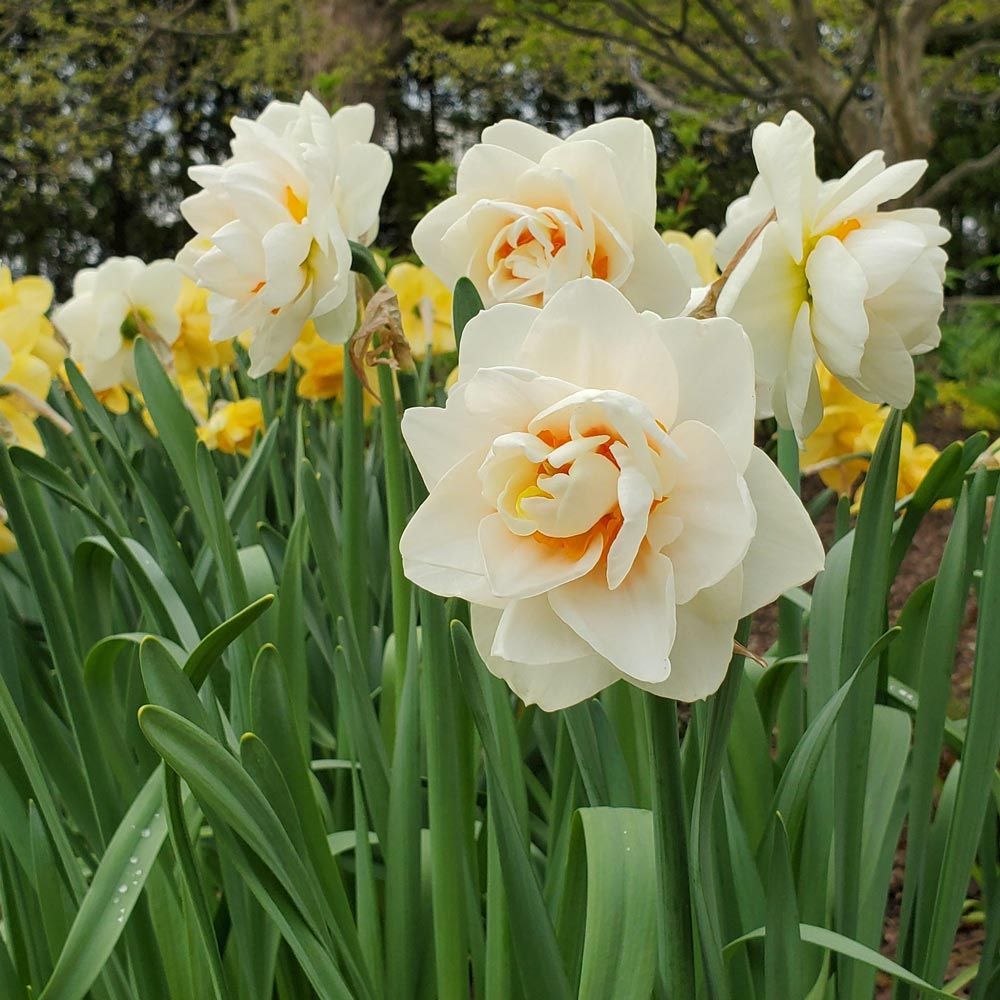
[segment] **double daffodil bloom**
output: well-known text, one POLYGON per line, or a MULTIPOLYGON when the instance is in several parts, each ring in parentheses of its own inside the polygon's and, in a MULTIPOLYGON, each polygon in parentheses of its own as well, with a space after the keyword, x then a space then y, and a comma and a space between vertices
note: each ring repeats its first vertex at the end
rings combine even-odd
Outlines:
POLYGON ((402 432, 430 493, 402 535, 400 546, 408 579, 433 593, 470 600, 474 635, 487 664, 525 701, 552 710, 578 703, 621 678, 661 696, 694 701, 715 692, 726 674, 738 619, 813 576, 823 566, 823 548, 805 510, 772 462, 753 443, 754 394, 751 346, 739 326, 729 319, 662 318, 636 309, 607 281, 585 278, 565 284, 543 309, 503 303, 478 314, 465 328, 460 351, 459 377, 445 408, 417 407, 406 410, 402 432))
POLYGON ((638 309, 650 309, 666 317, 681 313, 689 298, 691 288, 655 229, 656 191, 656 157, 652 131, 641 121, 618 118, 591 125, 564 140, 519 121, 505 120, 484 129, 481 142, 466 152, 457 170, 456 194, 431 210, 416 226, 411 242, 419 258, 451 288, 462 275, 471 279, 486 305, 516 303, 540 307, 565 284, 580 277, 595 277, 616 286, 638 309))
POLYGON ((208 288, 213 340, 228 340, 250 330, 251 377, 272 371, 290 351, 307 321, 312 320, 320 336, 332 343, 344 343, 352 333, 356 318, 356 298, 349 240, 370 244, 377 231, 381 200, 392 171, 388 152, 371 142, 375 113, 369 104, 342 107, 332 115, 308 92, 298 104, 273 101, 255 121, 234 117, 230 158, 223 164, 191 167, 190 176, 204 189, 183 201, 180 212, 197 233, 177 259, 201 287, 208 288))
POLYGON ((775 416, 782 426, 792 428, 801 442, 819 425, 823 411, 816 366, 818 360, 853 393, 870 402, 906 407, 914 392, 913 356, 934 348, 941 337, 937 321, 943 307, 943 283, 946 255, 940 246, 949 238, 935 211, 923 208, 880 211, 880 206, 909 192, 926 169, 926 161, 906 161, 886 167, 882 151, 870 152, 839 180, 822 183, 815 173, 813 128, 796 112, 789 112, 780 124, 764 123, 755 130, 752 142, 759 173, 748 195, 731 204, 716 247, 720 265, 736 264, 717 300, 717 314, 731 316, 744 327, 753 345, 757 379, 759 416, 775 416))

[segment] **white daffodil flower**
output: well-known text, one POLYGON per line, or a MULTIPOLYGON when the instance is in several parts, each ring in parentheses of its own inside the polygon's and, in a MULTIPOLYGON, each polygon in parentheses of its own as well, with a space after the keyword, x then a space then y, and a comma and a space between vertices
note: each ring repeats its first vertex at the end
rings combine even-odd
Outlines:
POLYGON ((484 129, 481 142, 466 152, 458 168, 456 195, 444 201, 420 221, 413 234, 413 247, 422 260, 451 288, 462 275, 471 278, 486 305, 513 303, 540 306, 571 279, 593 276, 613 284, 639 309, 650 309, 664 316, 678 315, 687 303, 691 287, 654 227, 656 203, 656 156, 651 130, 641 121, 619 118, 584 128, 565 141, 519 121, 505 120, 484 129))
POLYGON ((156 347, 172 345, 179 335, 180 321, 176 306, 182 283, 182 272, 173 260, 157 260, 147 265, 137 257, 110 257, 99 266, 80 270, 74 277, 72 298, 53 312, 53 322, 66 341, 72 358, 81 368, 96 393, 123 384, 135 384, 133 348, 136 337, 143 335, 156 347))
POLYGON ((190 175, 204 190, 184 200, 180 211, 197 233, 177 259, 200 286, 208 288, 213 340, 226 340, 250 330, 250 374, 256 377, 274 368, 285 357, 310 319, 322 337, 335 344, 348 340, 358 315, 348 240, 369 244, 377 233, 380 204, 391 173, 390 154, 370 141, 374 124, 374 108, 366 104, 342 107, 331 116, 317 99, 307 92, 299 104, 273 101, 255 121, 234 117, 231 156, 224 164, 191 167, 190 175))
POLYGON ((416 584, 440 596, 459 596, 473 603, 474 636, 491 671, 503 678, 524 701, 551 710, 575 704, 622 678, 658 695, 691 701, 711 695, 724 679, 738 619, 813 576, 823 566, 823 547, 803 507, 774 465, 753 444, 754 393, 751 344, 732 319, 664 318, 637 310, 609 283, 586 278, 567 283, 542 310, 506 303, 480 313, 467 325, 461 343, 459 379, 444 408, 407 409, 402 431, 430 493, 401 536, 405 574, 416 584))
POLYGON ((737 263, 718 298, 717 312, 740 321, 753 343, 758 389, 758 416, 776 416, 781 425, 793 428, 801 443, 822 418, 822 403, 816 371, 817 359, 855 394, 869 401, 905 408, 914 392, 913 356, 931 350, 939 342, 946 254, 940 247, 949 237, 934 209, 879 210, 879 206, 908 192, 927 168, 924 160, 905 161, 886 168, 882 151, 870 152, 839 180, 821 183, 814 168, 814 130, 797 112, 789 112, 780 124, 764 123, 753 132, 753 149, 759 172, 748 195, 729 206, 726 226, 716 242, 719 264, 726 266, 760 224, 767 223, 737 263))

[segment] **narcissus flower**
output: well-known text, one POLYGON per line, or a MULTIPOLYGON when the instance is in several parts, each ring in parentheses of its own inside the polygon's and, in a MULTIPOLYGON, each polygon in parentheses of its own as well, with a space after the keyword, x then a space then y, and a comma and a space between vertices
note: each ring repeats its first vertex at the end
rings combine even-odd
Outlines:
POLYGON ((250 455, 255 436, 264 429, 264 419, 262 405, 258 398, 248 398, 239 401, 223 403, 218 405, 205 424, 198 428, 198 438, 211 450, 218 450, 228 454, 250 455))
POLYGON ((588 127, 563 140, 519 121, 504 120, 483 130, 482 141, 465 154, 457 170, 456 195, 444 201, 419 222, 412 237, 416 254, 451 288, 462 275, 471 278, 487 306, 502 302, 540 306, 568 282, 582 276, 602 278, 616 287, 639 309, 649 309, 665 316, 677 315, 688 302, 690 287, 654 227, 656 200, 656 159, 652 132, 637 120, 617 118, 588 127))
MULTIPOLYGON (((901 430, 900 453, 896 497, 900 500, 913 494, 939 456, 939 450, 929 443, 917 443, 915 430, 909 423, 903 423, 901 430)), ((857 439, 858 450, 873 452, 888 416, 888 411, 882 411, 877 418, 868 423, 860 432, 857 439)), ((859 505, 863 492, 863 484, 857 491, 855 497, 855 505, 859 505)), ((949 505, 948 500, 939 502, 934 506, 939 509, 949 505)))
POLYGON ((454 351, 456 346, 452 321, 452 293, 430 269, 405 262, 393 266, 387 276, 387 283, 396 293, 402 320, 403 330, 415 358, 423 358, 427 353, 438 354, 454 351))
POLYGON ((662 235, 663 242, 670 248, 681 251, 689 258, 699 285, 709 285, 720 275, 715 258, 716 236, 709 229, 700 229, 693 236, 678 230, 667 230, 662 235))
POLYGON ((932 349, 941 339, 937 321, 943 307, 943 282, 946 254, 940 247, 949 237, 933 209, 878 210, 881 205, 908 192, 927 168, 924 160, 905 161, 886 168, 882 151, 870 152, 839 180, 821 183, 814 168, 814 130, 797 112, 789 112, 780 125, 765 123, 754 130, 753 151, 760 172, 748 195, 731 204, 716 250, 720 264, 728 264, 752 232, 773 216, 736 266, 718 299, 717 312, 740 321, 753 343, 758 385, 758 416, 776 416, 781 425, 793 428, 801 442, 818 425, 823 412, 816 372, 817 358, 855 394, 869 401, 905 408, 914 392, 913 356, 932 349))
POLYGON ((72 298, 54 312, 53 321, 69 345, 71 358, 79 365, 96 393, 122 385, 129 387, 135 384, 133 349, 135 339, 141 334, 166 358, 180 331, 180 319, 175 308, 181 288, 181 273, 173 260, 158 260, 148 265, 135 257, 111 257, 98 267, 81 270, 74 278, 72 298))
POLYGON ((48 280, 38 276, 24 276, 14 281, 10 269, 0 265, 0 339, 13 354, 28 353, 44 362, 53 376, 57 373, 65 357, 65 351, 56 338, 52 325, 46 316, 52 301, 53 289, 48 280))
POLYGON ((403 433, 430 493, 400 540, 405 572, 414 583, 440 596, 461 596, 473 603, 474 636, 488 664, 522 699, 550 710, 577 703, 621 678, 664 697, 702 699, 717 689, 729 664, 737 620, 820 570, 824 551, 804 508, 773 464, 753 444, 754 399, 751 345, 732 320, 668 319, 637 312, 620 292, 604 281, 583 278, 562 288, 542 310, 506 303, 480 313, 464 330, 458 379, 445 408, 410 408, 404 416, 403 433))
POLYGON ((870 450, 860 439, 861 431, 873 421, 878 421, 881 409, 878 405, 862 399, 849 391, 822 364, 817 372, 824 409, 821 422, 804 443, 801 458, 803 466, 820 466, 818 473, 824 484, 841 495, 848 495, 856 482, 867 469, 869 462, 863 457, 834 462, 843 457, 870 450))
POLYGON ((343 389, 344 373, 345 345, 331 345, 318 336, 312 324, 307 324, 291 352, 294 360, 304 370, 297 384, 297 394, 302 398, 312 400, 324 400, 339 397, 343 389))
POLYGON ((176 306, 180 322, 180 332, 172 347, 173 365, 178 376, 185 376, 200 372, 226 369, 235 362, 235 354, 231 341, 212 341, 211 336, 211 317, 208 310, 209 290, 198 287, 192 279, 184 276, 176 306))
POLYGON ((201 286, 209 289, 213 340, 228 340, 248 329, 252 331, 250 375, 258 376, 272 370, 289 352, 306 322, 312 318, 321 337, 336 344, 348 339, 356 320, 355 284, 350 269, 349 239, 369 244, 377 232, 380 204, 392 169, 388 153, 371 142, 375 111, 367 104, 343 107, 332 115, 308 92, 298 104, 273 101, 255 121, 234 117, 230 159, 223 164, 192 167, 189 174, 204 190, 184 200, 180 211, 197 233, 178 259, 201 286))

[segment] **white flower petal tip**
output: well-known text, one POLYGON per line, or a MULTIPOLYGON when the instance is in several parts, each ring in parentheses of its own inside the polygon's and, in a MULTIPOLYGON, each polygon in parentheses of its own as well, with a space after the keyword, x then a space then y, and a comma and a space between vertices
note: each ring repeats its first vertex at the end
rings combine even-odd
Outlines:
POLYGON ((484 130, 481 142, 467 151, 458 169, 455 195, 430 211, 416 226, 412 240, 417 255, 450 287, 463 275, 471 279, 488 307, 502 302, 541 307, 571 280, 590 276, 617 286, 638 309, 651 309, 665 316, 679 316, 690 298, 691 280, 655 231, 656 163, 653 135, 644 123, 630 119, 613 119, 587 128, 563 140, 520 122, 506 120, 484 130))
POLYGON ((620 679, 670 697, 693 699, 710 695, 725 674, 742 605, 775 586, 783 590, 805 581, 822 564, 822 549, 797 496, 758 464, 769 462, 752 444, 754 397, 750 342, 733 320, 664 319, 639 311, 609 283, 584 277, 568 284, 541 310, 499 305, 471 321, 462 337, 461 379, 444 408, 408 412, 403 435, 431 493, 405 530, 401 544, 405 573, 414 583, 442 596, 461 596, 473 602, 476 641, 490 669, 526 701, 549 711, 576 703, 620 679), (784 538, 801 553, 784 553, 784 538))
POLYGON ((346 106, 332 115, 308 92, 298 104, 273 101, 255 121, 234 118, 230 158, 223 165, 192 168, 191 176, 203 189, 182 203, 181 212, 197 233, 177 258, 186 272, 212 293, 213 340, 225 340, 249 332, 254 374, 263 374, 280 364, 308 321, 314 321, 321 336, 334 344, 347 340, 355 319, 349 240, 369 244, 377 233, 380 204, 393 167, 387 151, 370 142, 375 116, 370 105, 346 106))
POLYGON ((789 112, 780 124, 764 123, 755 130, 752 146, 760 173, 747 195, 730 204, 716 247, 721 262, 728 263, 746 238, 773 211, 775 217, 734 268, 718 300, 718 311, 741 322, 753 344, 758 384, 769 391, 758 402, 758 415, 774 415, 803 442, 822 417, 812 369, 819 358, 831 373, 863 398, 905 407, 914 390, 911 355, 928 350, 940 339, 937 324, 943 305, 944 252, 939 247, 949 238, 935 211, 928 209, 881 210, 883 205, 910 192, 927 167, 920 159, 886 166, 881 150, 866 155, 840 179, 823 183, 816 175, 813 128, 796 112, 789 112))

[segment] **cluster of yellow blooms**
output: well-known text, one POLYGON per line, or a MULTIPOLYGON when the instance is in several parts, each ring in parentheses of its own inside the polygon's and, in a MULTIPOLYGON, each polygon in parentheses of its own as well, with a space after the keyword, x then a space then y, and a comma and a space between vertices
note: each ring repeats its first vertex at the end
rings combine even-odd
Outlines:
MULTIPOLYGON (((14 280, 8 267, 0 267, 0 349, 9 362, 0 373, 0 437, 42 455, 44 447, 35 424, 53 378, 63 363, 65 354, 46 315, 52 301, 53 291, 51 284, 43 278, 34 276, 14 280)), ((0 505, 0 555, 16 548, 13 536, 5 524, 5 515, 0 505)))
MULTIPOLYGON (((66 353, 46 316, 52 301, 52 286, 45 278, 31 276, 13 280, 9 268, 0 268, 0 348, 13 359, 0 380, 0 436, 42 454, 44 446, 35 424, 52 379, 60 374, 66 353)), ((171 348, 174 377, 199 425, 198 436, 209 448, 232 454, 247 455, 264 427, 264 413, 256 397, 220 402, 209 412, 207 383, 211 373, 229 371, 237 359, 232 342, 213 342, 207 292, 185 277, 176 306, 181 332, 171 348)), ((824 420, 804 444, 803 467, 815 469, 825 484, 842 495, 861 496, 856 484, 868 467, 868 459, 884 423, 887 411, 852 394, 822 366, 819 373, 824 406, 824 420)), ((449 353, 457 349, 451 319, 452 293, 428 268, 401 262, 388 271, 387 282, 397 294, 404 332, 415 358, 449 353)), ((296 388, 299 398, 313 401, 339 398, 344 387, 345 347, 323 341, 310 321, 278 371, 286 371, 292 360, 300 371, 296 388)), ((913 428, 904 424, 897 496, 911 495, 939 453, 932 445, 917 443, 913 428)), ((711 282, 718 273, 713 256, 714 236, 705 230, 692 236, 673 231, 663 234, 664 241, 688 252, 702 281, 711 282)), ((128 410, 130 393, 141 400, 134 386, 119 385, 98 394, 111 411, 122 413, 128 410)), ((15 547, 0 505, 0 555, 15 547)))
MULTIPOLYGON (((806 439, 801 457, 805 472, 812 467, 819 475, 824 484, 841 495, 850 495, 858 480, 868 468, 869 460, 888 415, 888 409, 861 399, 850 392, 821 365, 818 372, 824 407, 823 419, 815 431, 806 439)), ((940 454, 931 444, 917 443, 913 426, 904 423, 902 431, 897 491, 897 499, 911 495, 940 454)), ((859 502, 862 490, 861 486, 854 493, 854 501, 859 502)))

